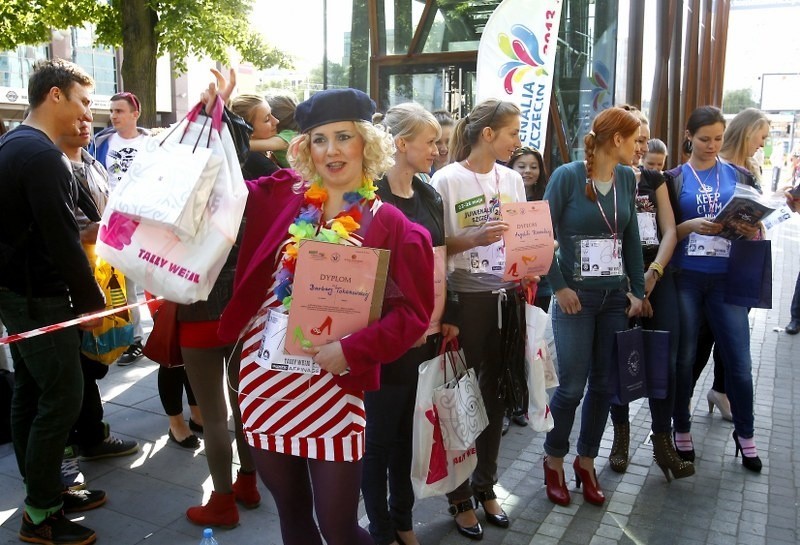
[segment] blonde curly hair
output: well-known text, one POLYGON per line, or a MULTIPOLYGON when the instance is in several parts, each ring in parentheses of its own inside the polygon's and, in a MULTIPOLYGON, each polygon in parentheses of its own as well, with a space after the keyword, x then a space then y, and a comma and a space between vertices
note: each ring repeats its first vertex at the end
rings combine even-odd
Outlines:
MULTIPOLYGON (((363 166, 363 174, 371 180, 380 179, 394 164, 395 145, 392 136, 382 127, 376 126, 364 121, 353 121, 355 131, 364 139, 363 166)), ((288 147, 287 158, 292 168, 306 181, 314 180, 318 175, 311 156, 309 145, 310 141, 308 133, 304 133, 294 138, 288 147)))

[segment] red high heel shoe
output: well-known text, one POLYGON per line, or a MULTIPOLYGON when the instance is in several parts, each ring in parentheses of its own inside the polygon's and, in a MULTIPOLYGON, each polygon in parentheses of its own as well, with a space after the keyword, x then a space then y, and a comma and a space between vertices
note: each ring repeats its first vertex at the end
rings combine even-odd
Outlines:
POLYGON ((327 334, 330 334, 331 329, 332 319, 330 316, 327 316, 322 324, 318 327, 312 328, 310 332, 314 335, 322 335, 323 330, 327 329, 327 334))
POLYGON ((550 501, 558 505, 568 506, 571 500, 569 492, 566 486, 563 470, 559 472, 549 467, 547 461, 547 456, 545 455, 543 464, 544 470, 544 479, 546 486, 547 495, 550 501))
POLYGON ((605 500, 605 496, 597 483, 596 471, 592 470, 594 480, 591 479, 592 475, 586 470, 579 465, 579 457, 576 457, 573 464, 575 472, 576 485, 579 489, 583 482, 583 494, 586 501, 596 505, 602 505, 605 500))

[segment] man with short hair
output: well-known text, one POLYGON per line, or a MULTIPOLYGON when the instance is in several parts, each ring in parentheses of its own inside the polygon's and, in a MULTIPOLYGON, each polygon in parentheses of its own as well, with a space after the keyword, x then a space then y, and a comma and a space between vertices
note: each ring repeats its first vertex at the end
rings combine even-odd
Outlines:
MULTIPOLYGON (((36 64, 28 86, 29 112, 22 125, 0 138, 0 316, 10 333, 20 333, 104 309, 105 303, 81 246, 78 225, 73 211, 80 198, 67 160, 54 143, 60 136, 78 133, 80 122, 92 120, 89 95, 93 86, 93 80, 76 65, 58 58, 36 64)), ((12 438, 19 470, 24 480, 27 493, 19 536, 23 541, 46 544, 90 544, 97 538, 94 531, 67 519, 63 513, 83 511, 102 505, 106 499, 103 491, 67 492, 62 485, 60 471, 62 455, 68 434, 81 409, 82 387, 78 332, 74 326, 20 341, 11 346, 15 370, 15 387, 12 405, 12 438)), ((99 318, 82 323, 79 329, 89 330, 101 324, 99 318)))
MULTIPOLYGON (((141 108, 140 103, 135 94, 128 92, 114 94, 110 101, 111 122, 112 126, 102 131, 96 136, 94 144, 90 149, 91 154, 108 170, 109 180, 109 190, 113 191, 128 169, 138 151, 149 136, 148 131, 137 126, 141 108)), ((117 363, 122 366, 129 365, 141 358, 143 354, 141 317, 139 307, 131 309, 132 324, 134 328, 134 343, 118 358, 117 363)), ((126 292, 129 305, 137 302, 136 285, 126 276, 126 292)))
MULTIPOLYGON (((80 414, 73 427, 62 463, 62 480, 67 488, 78 489, 85 487, 77 458, 88 460, 129 455, 138 452, 138 443, 133 440, 122 439, 111 433, 109 425, 103 421, 104 410, 97 382, 107 375, 109 367, 80 353, 83 381, 83 399, 80 414)), ((96 207, 96 216, 90 217, 78 207, 75 212, 79 227, 82 245, 92 268, 96 260, 95 247, 99 224, 98 220, 104 210, 108 197, 108 173, 101 163, 91 156, 85 148, 90 143, 92 132, 91 124, 82 120, 78 135, 63 135, 56 143, 70 161, 74 177, 79 190, 91 201, 88 205, 96 207)), ((81 335, 92 335, 87 331, 81 335)))

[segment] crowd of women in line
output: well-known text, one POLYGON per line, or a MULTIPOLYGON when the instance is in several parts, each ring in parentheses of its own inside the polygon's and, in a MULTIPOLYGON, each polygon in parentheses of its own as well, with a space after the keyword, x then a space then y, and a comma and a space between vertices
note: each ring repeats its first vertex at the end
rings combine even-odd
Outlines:
MULTIPOLYGON (((602 504, 605 498, 594 466, 610 410, 615 431, 609 467, 622 473, 628 466, 630 431, 627 406, 611 405, 608 393, 615 335, 638 319, 646 328, 670 331, 669 386, 666 399, 650 399, 654 459, 668 480, 695 474, 690 412, 694 383, 715 344, 716 380, 707 400, 734 424, 733 442, 745 468, 761 471, 755 440, 748 308, 725 303, 725 286, 730 274, 726 252, 711 256, 695 250, 720 232, 712 219, 740 183, 758 187, 759 170, 750 158, 766 139, 768 122, 759 111, 745 110, 728 125, 717 107, 700 107, 689 116, 682 153, 688 160, 666 172, 667 148, 650 134, 646 117, 633 107, 613 107, 598 114, 584 140, 584 159, 560 166, 548 177, 540 151, 520 145, 520 109, 513 103, 490 98, 456 122, 440 111, 434 115, 415 103, 398 104, 373 119, 376 104, 360 90, 338 89, 321 92, 273 117, 280 107, 256 97, 236 97, 230 102, 231 118, 242 117, 252 128, 249 151, 241 158, 250 193, 240 239, 208 301, 182 308, 179 317, 186 370, 201 412, 214 490, 208 503, 188 509, 187 516, 197 524, 228 527, 238 524, 237 502, 249 508, 258 507, 257 472, 276 501, 284 544, 418 544, 412 520, 414 494, 410 479, 413 419, 419 364, 435 357, 443 345, 458 336, 468 366, 476 370, 489 424, 476 440, 477 466, 471 477, 446 495, 458 532, 474 540, 484 536, 478 512, 489 523, 505 529, 511 523, 496 496, 499 451, 505 416, 525 424, 524 407, 506 405, 498 387, 508 343, 525 343, 507 334, 524 302, 521 284, 501 279, 504 223, 500 203, 547 200, 558 248, 547 277, 524 279, 524 283, 540 282, 536 303, 551 313, 561 381, 550 401, 555 427, 546 435, 543 466, 547 497, 560 506, 571 503, 564 468, 577 407, 583 402, 574 468, 575 483, 589 503, 602 504), (321 369, 319 374, 291 373, 264 368, 257 357, 270 318, 289 313, 298 245, 307 238, 390 250, 389 278, 381 318, 341 340, 305 349, 321 369), (447 299, 439 333, 425 336, 433 310, 434 247, 444 247, 448 257, 447 299), (225 385, 229 388, 241 470, 231 483, 232 452, 226 428, 225 385), (369 522, 368 532, 358 526, 358 501, 362 491, 369 522), (281 160, 265 150, 287 152, 281 160)), ((227 101, 235 84, 218 76, 205 95, 209 105, 218 92, 227 101)), ((761 237, 759 228, 740 227, 744 238, 761 237)))

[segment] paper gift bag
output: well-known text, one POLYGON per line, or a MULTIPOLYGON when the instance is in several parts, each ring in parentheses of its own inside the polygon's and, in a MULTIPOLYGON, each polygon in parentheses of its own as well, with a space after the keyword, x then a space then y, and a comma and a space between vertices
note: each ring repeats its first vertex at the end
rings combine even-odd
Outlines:
POLYGON ((615 334, 615 344, 613 352, 613 359, 609 379, 609 391, 612 403, 622 405, 643 397, 647 397, 647 387, 644 357, 644 342, 642 330, 639 326, 628 330, 620 331, 615 334))
MULTIPOLYGON (((452 491, 469 478, 477 465, 477 456, 474 444, 464 450, 446 450, 441 430, 440 420, 433 399, 433 393, 435 388, 445 383, 445 346, 442 352, 436 357, 420 365, 413 422, 412 457, 411 479, 416 497, 420 499, 432 496, 440 496, 452 491)), ((449 351, 459 353, 452 346, 449 351)))
POLYGON ((473 445, 478 436, 488 425, 488 418, 480 391, 476 374, 474 369, 463 368, 458 370, 456 377, 435 389, 433 393, 433 400, 437 411, 445 448, 449 450, 464 450, 473 445))
POLYGON ((216 179, 223 162, 219 155, 215 155, 210 147, 212 134, 218 133, 219 123, 210 122, 208 117, 198 118, 202 104, 198 104, 162 138, 148 138, 136 155, 129 168, 109 198, 107 207, 133 220, 167 228, 185 241, 196 235, 199 228, 216 179))
POLYGON ((651 399, 665 399, 668 393, 669 383, 670 334, 668 331, 652 330, 642 330, 643 340, 646 383, 647 387, 647 397, 651 399))
POLYGON ((751 308, 772 308, 772 273, 771 240, 733 240, 731 244, 730 255, 728 259, 728 271, 725 298, 725 302, 729 304, 751 308))

